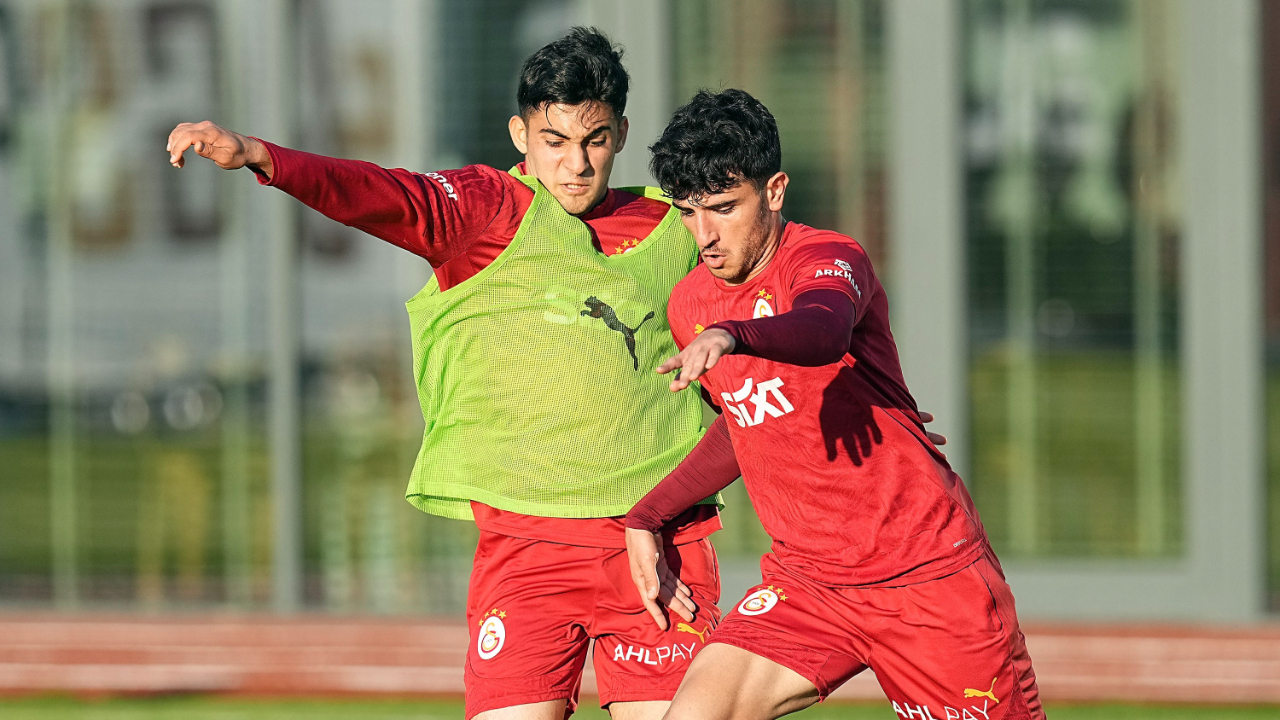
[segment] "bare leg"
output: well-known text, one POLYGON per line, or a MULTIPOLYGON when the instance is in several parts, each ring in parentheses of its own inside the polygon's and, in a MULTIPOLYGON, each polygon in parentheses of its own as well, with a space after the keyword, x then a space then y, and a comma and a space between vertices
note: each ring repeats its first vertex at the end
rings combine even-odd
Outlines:
POLYGON ((661 720, 672 703, 669 701, 637 701, 633 702, 616 702, 609 705, 609 712, 612 720, 661 720))
POLYGON ((713 642, 703 649, 693 660, 665 718, 669 720, 771 720, 809 707, 818 700, 818 690, 813 684, 793 670, 737 647, 713 642))
POLYGON ((477 714, 472 720, 563 720, 565 712, 566 700, 554 700, 544 702, 525 704, 487 711, 477 714))

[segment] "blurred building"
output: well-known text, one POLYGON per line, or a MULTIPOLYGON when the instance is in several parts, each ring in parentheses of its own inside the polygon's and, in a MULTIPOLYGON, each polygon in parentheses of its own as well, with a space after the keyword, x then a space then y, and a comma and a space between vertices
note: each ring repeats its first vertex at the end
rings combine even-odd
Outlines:
MULTIPOLYGON (((314 608, 353 612, 450 613, 462 608, 474 529, 420 514, 400 499, 421 432, 402 303, 430 277, 425 261, 320 217, 278 192, 196 161, 179 173, 167 165, 163 139, 177 122, 206 119, 295 148, 426 171, 480 162, 504 168, 519 160, 506 134, 520 61, 573 24, 598 25, 627 47, 632 137, 615 170, 617 185, 647 182, 646 150, 676 106, 699 88, 741 87, 760 97, 779 119, 790 186, 787 217, 852 234, 868 248, 889 291, 908 381, 924 409, 935 412, 1028 617, 1250 621, 1280 608, 1280 105, 1280 16, 1271 3, 1233 0, 384 0, 0 0, 0 606, 314 608)), ((727 597, 746 587, 768 542, 737 485, 718 536, 727 597)))

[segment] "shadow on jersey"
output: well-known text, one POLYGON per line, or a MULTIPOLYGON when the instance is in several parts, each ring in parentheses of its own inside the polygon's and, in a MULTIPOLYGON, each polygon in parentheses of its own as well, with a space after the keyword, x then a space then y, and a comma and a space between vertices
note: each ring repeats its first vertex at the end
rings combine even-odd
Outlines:
POLYGON ((629 352, 633 360, 634 369, 638 371, 638 358, 636 354, 636 347, 635 334, 643 324, 654 317, 655 313, 651 311, 645 316, 635 328, 631 328, 622 323, 611 306, 605 303, 594 296, 591 296, 583 302, 589 309, 580 311, 580 316, 588 316, 602 319, 607 328, 622 334, 629 352))

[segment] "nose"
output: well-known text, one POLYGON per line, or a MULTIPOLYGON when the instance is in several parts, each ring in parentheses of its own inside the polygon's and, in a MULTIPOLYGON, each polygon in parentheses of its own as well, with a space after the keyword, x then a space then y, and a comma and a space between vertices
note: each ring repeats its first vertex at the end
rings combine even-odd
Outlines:
POLYGON ((706 250, 718 241, 718 232, 713 223, 704 213, 694 211, 694 226, 692 230, 697 244, 700 250, 706 250))
POLYGON ((568 152, 565 161, 566 169, 579 176, 586 175, 590 165, 589 157, 587 147, 583 146, 576 146, 568 152))

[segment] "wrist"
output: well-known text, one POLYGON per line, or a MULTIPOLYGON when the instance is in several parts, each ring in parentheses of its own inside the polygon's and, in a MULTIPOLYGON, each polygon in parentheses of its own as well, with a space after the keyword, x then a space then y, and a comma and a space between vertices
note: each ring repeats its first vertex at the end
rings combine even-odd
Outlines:
POLYGON ((245 165, 256 173, 265 176, 268 180, 272 179, 274 172, 273 162, 269 151, 264 143, 253 137, 245 137, 244 141, 246 161, 245 165))
POLYGON ((740 344, 730 325, 731 320, 723 323, 717 323, 703 332, 716 332, 723 335, 725 339, 726 347, 723 353, 725 355, 734 354, 740 344))

